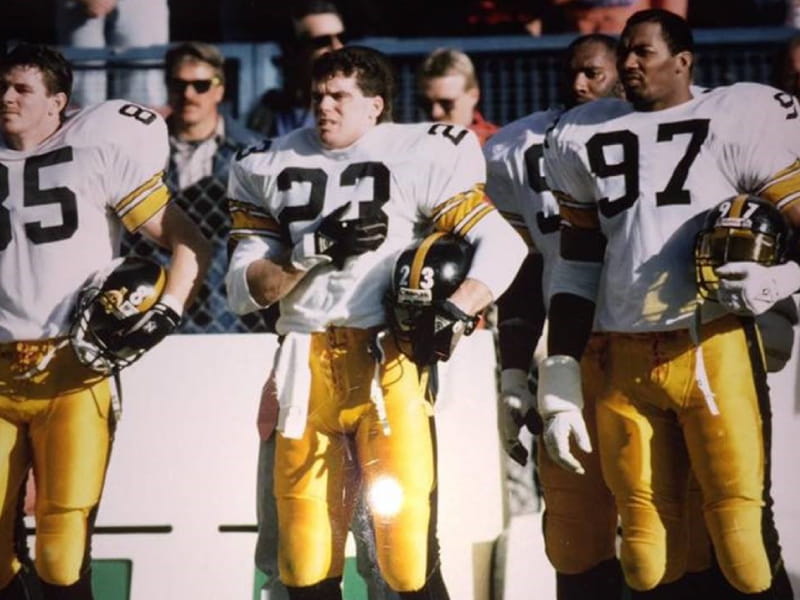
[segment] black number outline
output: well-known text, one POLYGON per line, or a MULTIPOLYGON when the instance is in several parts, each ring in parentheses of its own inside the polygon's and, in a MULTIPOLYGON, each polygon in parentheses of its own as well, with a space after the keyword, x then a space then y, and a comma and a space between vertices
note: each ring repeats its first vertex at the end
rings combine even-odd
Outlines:
POLYGON ((6 207, 3 204, 10 194, 10 190, 8 172, 8 167, 0 162, 0 251, 4 251, 12 240, 12 230, 10 216, 10 210, 6 207))
MULTIPOLYGON (((75 194, 72 190, 64 186, 40 189, 39 169, 49 166, 73 161, 73 147, 67 146, 42 154, 29 157, 25 160, 23 168, 23 207, 45 206, 55 204, 61 208, 61 225, 44 226, 41 221, 24 222, 24 228, 28 239, 35 244, 44 244, 71 238, 77 230, 79 225, 77 202, 75 194)), ((12 240, 12 231, 10 219, 10 211, 1 204, 9 195, 8 168, 4 165, 0 165, 0 226, 0 251, 5 250, 12 240)))
MULTIPOLYGON (((307 204, 288 206, 279 212, 278 217, 284 239, 290 240, 289 226, 295 221, 313 221, 322 213, 328 176, 321 168, 286 167, 278 174, 277 185, 279 191, 287 191, 296 183, 311 183, 307 204)), ((377 217, 384 222, 388 222, 388 217, 381 207, 390 199, 391 173, 383 162, 366 161, 349 164, 340 175, 339 182, 340 187, 355 186, 362 178, 373 177, 372 199, 360 200, 358 204, 358 218, 377 217)))
POLYGON ((469 130, 459 127, 460 131, 455 135, 451 134, 455 126, 449 124, 437 123, 431 125, 427 132, 430 135, 435 135, 440 134, 447 139, 452 142, 454 146, 457 146, 464 138, 469 130))
MULTIPOLYGON (((528 186, 536 193, 541 194, 550 190, 542 171, 544 144, 533 144, 525 150, 524 155, 523 154, 528 181, 528 186)), ((561 217, 557 214, 546 216, 543 211, 536 212, 536 222, 539 229, 543 235, 559 232, 561 217)))
POLYGON ((786 92, 778 92, 773 97, 779 104, 783 108, 788 110, 789 108, 793 109, 784 117, 787 121, 798 117, 798 113, 797 106, 795 102, 795 96, 786 92))
POLYGON ((637 200, 640 192, 638 164, 631 170, 629 157, 633 156, 638 163, 639 144, 637 136, 629 130, 621 130, 595 134, 586 144, 590 167, 593 173, 602 178, 621 175, 625 178, 625 194, 618 198, 610 200, 607 196, 598 200, 598 208, 603 215, 610 218, 630 208, 637 200), (606 161, 603 149, 608 146, 621 145, 623 153, 622 162, 610 166, 606 161))
MULTIPOLYGON (((601 214, 607 218, 611 218, 630 208, 637 201, 640 194, 638 161, 639 153, 639 139, 630 129, 595 134, 586 144, 590 168, 595 175, 602 178, 621 175, 625 177, 625 195, 612 200, 606 197, 598 199, 598 207, 601 214), (623 154, 622 162, 610 165, 606 162, 604 148, 612 145, 621 145, 623 154)), ((656 136, 656 142, 670 142, 677 135, 690 133, 691 137, 684 153, 676 165, 664 189, 655 193, 656 207, 691 203, 691 192, 683 188, 688 177, 689 171, 701 150, 710 128, 710 119, 691 119, 687 120, 659 124, 656 136)))
POLYGON ((307 204, 288 206, 278 213, 278 219, 285 240, 290 240, 289 225, 296 221, 314 221, 321 212, 324 205, 325 190, 327 183, 328 176, 321 168, 286 167, 279 174, 277 178, 277 187, 279 191, 289 191, 294 183, 310 183, 310 190, 307 204))
POLYGON ((690 134, 690 139, 683 156, 678 162, 664 190, 656 192, 656 206, 662 206, 684 204, 691 204, 691 194, 689 190, 683 189, 690 169, 701 149, 708 135, 710 119, 693 119, 683 121, 660 124, 657 131, 657 142, 671 141, 675 135, 690 134))
POLYGON ((157 114, 153 111, 136 104, 131 103, 127 103, 120 107, 118 113, 124 116, 130 117, 146 125, 149 125, 157 119, 157 114))

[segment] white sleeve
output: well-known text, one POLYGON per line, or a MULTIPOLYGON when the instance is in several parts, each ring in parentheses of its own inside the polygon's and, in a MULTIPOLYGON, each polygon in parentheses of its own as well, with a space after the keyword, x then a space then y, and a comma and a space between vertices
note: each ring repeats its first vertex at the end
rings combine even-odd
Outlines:
POLYGON ((247 270, 250 264, 257 260, 281 254, 287 248, 281 236, 280 226, 266 208, 266 192, 265 177, 256 172, 259 159, 258 155, 251 155, 241 160, 231 163, 228 181, 228 200, 231 219, 230 240, 235 246, 229 264, 225 280, 229 306, 236 314, 243 314, 265 308, 253 299, 247 283, 247 270))
POLYGON ((95 107, 91 122, 93 134, 106 139, 101 145, 107 167, 108 204, 129 231, 135 231, 168 203, 170 197, 169 192, 164 182, 164 172, 168 162, 169 148, 167 129, 163 118, 151 110, 129 102, 121 101, 110 101, 95 107))
POLYGON ((465 236, 475 248, 471 266, 467 276, 482 282, 490 289, 493 299, 497 300, 511 284, 528 252, 527 246, 523 240, 495 209, 487 214, 465 236))
POLYGON ((785 198, 791 201, 800 187, 800 171, 797 162, 800 157, 800 105, 795 97, 771 87, 757 84, 742 84, 731 89, 737 92, 735 111, 730 111, 729 118, 734 119, 727 124, 736 135, 731 136, 734 141, 723 155, 726 164, 734 173, 734 177, 740 190, 767 196, 780 207, 785 198), (765 195, 764 186, 779 181, 779 185, 769 186, 765 195))

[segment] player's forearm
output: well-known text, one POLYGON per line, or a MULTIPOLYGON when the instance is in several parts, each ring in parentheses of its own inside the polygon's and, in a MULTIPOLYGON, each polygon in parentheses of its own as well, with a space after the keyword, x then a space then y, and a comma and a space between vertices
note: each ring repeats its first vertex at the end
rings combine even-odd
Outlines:
POLYGON ((247 266, 246 275, 247 286, 252 297, 259 305, 266 307, 280 300, 292 290, 300 282, 307 272, 296 269, 288 263, 283 264, 269 259, 264 258, 252 262, 247 266))
POLYGON ((489 305, 493 299, 491 292, 487 285, 476 279, 467 278, 462 283, 450 297, 449 300, 464 312, 470 315, 475 315, 489 305))
POLYGON ((498 345, 501 367, 505 369, 518 369, 526 371, 530 368, 533 352, 542 331, 545 318, 545 309, 542 296, 542 271, 543 265, 542 254, 530 253, 526 258, 515 279, 503 295, 497 300, 498 314, 498 345))
POLYGON ((548 356, 567 355, 580 360, 592 330, 594 315, 595 303, 583 297, 568 293, 558 293, 551 298, 548 314, 549 325, 548 336, 548 356))

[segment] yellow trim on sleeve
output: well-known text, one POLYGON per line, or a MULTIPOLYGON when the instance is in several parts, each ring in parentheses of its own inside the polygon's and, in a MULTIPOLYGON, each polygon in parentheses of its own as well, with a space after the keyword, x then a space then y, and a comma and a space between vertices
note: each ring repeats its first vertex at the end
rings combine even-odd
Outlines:
POLYGON ((169 202, 171 196, 167 187, 163 183, 150 194, 142 199, 123 214, 117 211, 120 218, 126 229, 131 232, 135 232, 169 202))

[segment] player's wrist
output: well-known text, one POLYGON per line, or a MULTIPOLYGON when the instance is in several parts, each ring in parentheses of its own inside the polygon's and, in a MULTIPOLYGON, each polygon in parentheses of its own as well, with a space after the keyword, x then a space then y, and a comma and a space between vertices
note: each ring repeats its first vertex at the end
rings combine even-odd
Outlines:
POLYGON ((506 399, 515 398, 517 406, 510 406, 524 412, 533 407, 533 397, 528 386, 528 376, 527 372, 521 369, 513 368, 502 369, 500 380, 501 393, 506 399))
POLYGON ((303 235, 299 241, 294 245, 290 257, 291 266, 300 271, 307 271, 320 264, 326 264, 332 261, 330 256, 318 252, 317 233, 309 233, 303 235))
POLYGON ((167 293, 163 293, 158 302, 173 311, 179 320, 182 317, 184 309, 183 303, 176 297, 174 295, 167 293))
POLYGON ((551 355, 539 363, 539 381, 537 398, 538 412, 545 419, 559 413, 582 410, 583 404, 580 364, 574 357, 567 355, 551 355))

